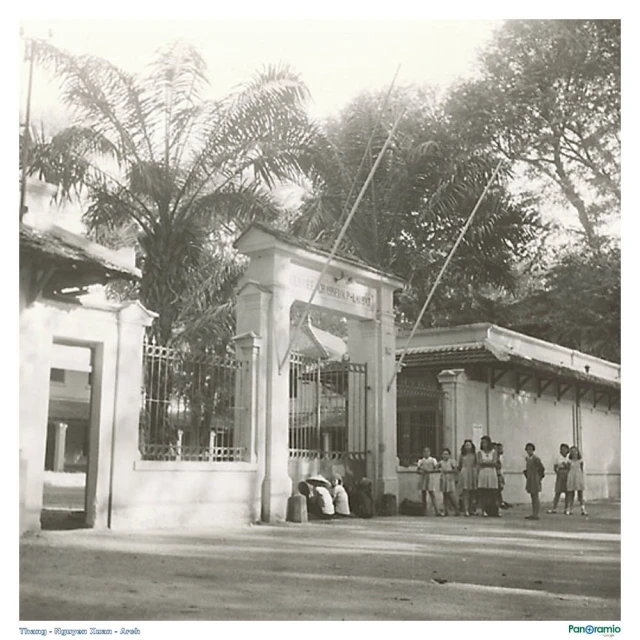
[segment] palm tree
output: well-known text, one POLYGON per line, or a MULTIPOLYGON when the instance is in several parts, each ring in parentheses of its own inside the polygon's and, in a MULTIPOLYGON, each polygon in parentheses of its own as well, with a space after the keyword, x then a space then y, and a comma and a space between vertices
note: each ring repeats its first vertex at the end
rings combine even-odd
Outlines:
POLYGON ((152 329, 162 345, 189 338, 196 312, 206 310, 205 322, 200 315, 194 334, 201 336, 208 318, 220 326, 220 313, 228 320, 226 293, 240 270, 224 247, 239 228, 254 219, 272 220, 280 214, 270 192, 275 185, 307 168, 306 150, 315 132, 304 109, 309 92, 297 74, 285 66, 267 67, 221 100, 207 100, 202 96, 207 84, 205 62, 194 47, 175 42, 158 52, 146 75, 133 75, 100 58, 87 55, 75 56, 42 41, 36 49, 39 62, 60 78, 62 99, 74 115, 74 125, 56 134, 40 151, 29 172, 41 171, 52 158, 74 158, 73 172, 62 172, 64 190, 81 183, 89 204, 83 216, 92 235, 104 241, 124 233, 137 242, 139 266, 144 273, 138 290, 142 303, 160 314, 152 329))
MULTIPOLYGON (((491 155, 470 150, 466 141, 457 139, 432 94, 416 89, 397 90, 388 102, 380 95, 362 94, 336 118, 326 123, 323 136, 316 136, 314 143, 316 160, 309 174, 309 181, 300 214, 292 225, 296 232, 330 246, 336 237, 349 209, 384 143, 397 113, 402 110, 404 114, 393 141, 381 163, 345 237, 344 250, 373 265, 405 277, 410 286, 401 298, 400 308, 409 318, 415 318, 430 287, 465 221, 488 181, 497 163, 491 155)), ((460 319, 461 310, 488 287, 507 289, 513 286, 516 278, 515 265, 523 256, 538 227, 536 214, 511 199, 500 180, 488 193, 433 302, 434 312, 424 318, 427 323, 452 323, 460 319)))

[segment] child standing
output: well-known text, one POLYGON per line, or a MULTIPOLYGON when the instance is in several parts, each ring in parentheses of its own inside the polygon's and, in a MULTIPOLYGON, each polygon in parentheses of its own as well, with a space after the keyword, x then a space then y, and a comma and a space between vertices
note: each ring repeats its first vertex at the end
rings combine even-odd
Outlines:
POLYGON ((441 516, 437 503, 435 493, 438 484, 436 475, 438 472, 438 464, 436 459, 432 457, 430 448, 426 447, 423 451, 423 457, 418 461, 417 468, 417 472, 421 475, 420 482, 420 486, 425 515, 428 515, 428 502, 427 497, 430 497, 436 515, 441 516))
POLYGON ((438 468, 440 472, 440 489, 443 495, 444 516, 448 516, 448 506, 452 506, 455 516, 460 515, 456 501, 455 493, 456 485, 457 468, 455 462, 451 458, 451 453, 449 448, 444 448, 442 455, 442 459, 439 463, 438 468))
POLYGON ((574 503, 575 493, 577 491, 581 509, 581 515, 587 516, 586 508, 584 498, 585 483, 584 478, 583 459, 577 446, 571 446, 568 457, 569 468, 567 476, 568 508, 564 513, 571 516, 574 503))
POLYGON ((498 478, 498 497, 497 501, 498 511, 498 515, 501 516, 501 510, 505 505, 503 498, 503 490, 505 485, 505 481, 502 469, 502 457, 504 453, 504 448, 502 443, 493 442, 497 455, 497 465, 496 470, 498 478))
POLYGON ((540 459, 535 453, 535 445, 532 443, 527 443, 525 447, 526 455, 525 461, 526 463, 526 468, 523 472, 526 478, 526 491, 531 495, 532 509, 532 514, 525 518, 529 520, 539 520, 540 501, 539 496, 541 489, 541 483, 545 473, 544 467, 540 459))
POLYGON ((464 513, 465 516, 470 516, 471 502, 477 487, 476 449, 472 440, 466 439, 461 448, 458 463, 460 487, 462 492, 464 513))
POLYGON ((568 444, 561 443, 559 455, 554 464, 554 469, 556 476, 554 498, 552 508, 546 513, 553 514, 557 513, 557 508, 560 497, 564 492, 565 498, 565 514, 569 508, 569 499, 567 487, 567 478, 569 470, 569 462, 567 458, 570 448, 568 444))

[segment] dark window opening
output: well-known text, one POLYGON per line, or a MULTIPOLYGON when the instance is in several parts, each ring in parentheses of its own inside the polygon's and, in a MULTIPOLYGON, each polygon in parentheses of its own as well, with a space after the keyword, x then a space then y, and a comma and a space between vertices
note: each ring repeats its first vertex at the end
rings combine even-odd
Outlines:
POLYGON ((54 382, 63 383, 65 382, 65 370, 56 368, 51 368, 50 375, 50 381, 54 382))

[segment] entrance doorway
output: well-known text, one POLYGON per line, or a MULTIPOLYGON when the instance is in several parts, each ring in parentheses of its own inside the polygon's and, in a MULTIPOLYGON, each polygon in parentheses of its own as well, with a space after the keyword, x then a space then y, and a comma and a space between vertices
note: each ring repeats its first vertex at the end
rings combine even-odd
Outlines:
POLYGON ((50 387, 43 493, 43 504, 41 523, 43 529, 65 529, 87 527, 87 477, 89 469, 93 364, 93 349, 89 347, 54 343, 49 383, 50 387))

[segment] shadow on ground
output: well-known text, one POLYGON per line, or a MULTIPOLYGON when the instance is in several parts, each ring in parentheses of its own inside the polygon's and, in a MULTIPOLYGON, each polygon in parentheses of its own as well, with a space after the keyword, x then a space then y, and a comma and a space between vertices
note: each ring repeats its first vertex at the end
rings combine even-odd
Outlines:
POLYGON ((620 620, 620 536, 619 505, 592 505, 589 518, 547 516, 538 522, 524 521, 525 508, 513 509, 501 519, 398 517, 316 523, 250 526, 229 530, 126 532, 82 530, 49 530, 22 541, 20 564, 20 619, 25 620, 484 620, 620 620))

